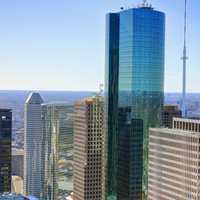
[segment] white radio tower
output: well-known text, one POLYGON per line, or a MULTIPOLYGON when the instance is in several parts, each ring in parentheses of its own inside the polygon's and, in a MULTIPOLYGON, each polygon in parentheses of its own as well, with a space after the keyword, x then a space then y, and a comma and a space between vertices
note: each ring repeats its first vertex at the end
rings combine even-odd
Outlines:
POLYGON ((186 66, 188 57, 187 56, 186 38, 187 30, 187 0, 185 0, 185 4, 184 21, 184 39, 183 56, 182 58, 183 62, 183 80, 182 97, 182 117, 185 118, 187 117, 186 104, 186 66))

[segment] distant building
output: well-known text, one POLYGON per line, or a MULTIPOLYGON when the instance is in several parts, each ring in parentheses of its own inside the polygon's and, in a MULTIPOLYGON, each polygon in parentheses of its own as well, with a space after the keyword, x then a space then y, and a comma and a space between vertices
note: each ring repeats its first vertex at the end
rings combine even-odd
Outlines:
POLYGON ((46 104, 42 104, 42 120, 43 124, 44 146, 44 158, 45 164, 44 168, 45 170, 43 180, 44 178, 44 193, 43 195, 45 200, 55 200, 62 199, 73 190, 73 127, 74 107, 66 103, 48 103, 46 104))
POLYGON ((18 176, 12 176, 12 180, 11 189, 12 193, 21 194, 23 194, 24 193, 23 188, 23 181, 22 177, 18 176))
POLYGON ((99 96, 88 98, 83 100, 76 103, 75 106, 74 131, 74 200, 103 200, 102 191, 102 177, 103 161, 102 157, 103 149, 103 117, 104 111, 103 99, 99 96))
POLYGON ((67 198, 66 196, 66 200, 74 200, 74 193, 72 192, 67 198))
MULTIPOLYGON (((40 200, 38 198, 31 196, 29 196, 27 197, 20 194, 10 193, 4 193, 0 195, 0 200, 40 200)), ((42 200, 44 200, 43 198, 42 200)))
POLYGON ((23 178, 24 176, 24 150, 22 149, 12 149, 12 175, 15 176, 19 176, 23 178))
POLYGON ((181 117, 182 115, 182 114, 181 110, 179 110, 178 106, 170 105, 166 105, 163 107, 162 116, 162 124, 163 126, 168 128, 172 128, 173 124, 173 118, 176 117, 181 117))
POLYGON ((12 114, 11 110, 7 109, 0 109, 0 193, 7 192, 11 192, 11 150, 12 132, 12 114))
MULTIPOLYGON (((20 194, 10 193, 5 193, 1 195, 0 196, 0 200, 31 200, 29 198, 24 196, 20 194)), ((36 198, 35 200, 37 200, 36 198)))
POLYGON ((199 156, 200 152, 200 120, 196 120, 176 118, 173 122, 173 129, 161 128, 151 128, 150 131, 149 154, 149 169, 148 174, 149 178, 148 183, 148 199, 151 200, 165 199, 168 200, 181 199, 200 200, 200 191, 199 182, 200 172, 199 168, 200 158, 199 156))
POLYGON ((24 191, 25 195, 32 195, 38 198, 42 197, 43 187, 43 176, 44 178, 43 169, 43 152, 42 150, 43 146, 42 123, 42 109, 41 105, 43 101, 39 93, 31 93, 27 99, 25 105, 24 126, 25 130, 24 139, 24 191))

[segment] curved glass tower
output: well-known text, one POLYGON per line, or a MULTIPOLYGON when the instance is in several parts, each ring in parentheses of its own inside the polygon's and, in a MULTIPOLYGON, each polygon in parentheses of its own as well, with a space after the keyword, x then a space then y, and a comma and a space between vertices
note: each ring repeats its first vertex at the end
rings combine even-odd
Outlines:
POLYGON ((126 10, 122 10, 121 12, 107 15, 106 50, 106 100, 107 98, 106 109, 107 113, 106 118, 107 147, 106 166, 107 170, 106 195, 106 199, 120 199, 127 200, 138 199, 146 199, 147 190, 148 150, 148 131, 149 127, 159 127, 161 120, 161 113, 163 104, 164 82, 164 60, 165 38, 165 14, 155 10, 151 7, 145 5, 138 8, 134 8, 126 10))

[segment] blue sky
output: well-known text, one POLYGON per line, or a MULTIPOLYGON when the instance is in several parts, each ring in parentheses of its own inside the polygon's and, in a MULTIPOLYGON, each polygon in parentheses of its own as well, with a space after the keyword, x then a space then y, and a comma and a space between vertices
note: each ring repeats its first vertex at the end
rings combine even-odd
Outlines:
MULTIPOLYGON (((104 82, 105 14, 112 11, 119 11, 120 6, 130 6, 141 1, 138 0, 5 0, 1 0, 0 5, 0 89, 59 90, 97 90, 99 84, 104 82)), ((167 16, 166 37, 166 56, 165 91, 181 91, 182 63, 180 59, 182 52, 182 46, 183 36, 182 32, 183 20, 183 0, 149 0, 153 5, 157 9, 165 12, 167 16)), ((191 0, 189 7, 189 19, 188 24, 189 28, 188 37, 188 48, 190 60, 188 62, 188 80, 187 84, 189 92, 200 92, 200 85, 199 81, 200 73, 200 69, 198 57, 200 50, 200 42, 199 37, 200 33, 199 18, 200 1, 196 0, 191 0)))

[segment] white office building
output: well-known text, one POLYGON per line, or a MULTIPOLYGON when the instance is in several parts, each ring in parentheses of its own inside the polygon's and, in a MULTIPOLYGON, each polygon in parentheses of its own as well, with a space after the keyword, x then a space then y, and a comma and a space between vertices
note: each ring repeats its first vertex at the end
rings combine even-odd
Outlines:
POLYGON ((43 183, 43 164, 42 149, 43 145, 42 122, 41 117, 42 109, 41 105, 43 101, 39 93, 31 93, 27 99, 25 103, 25 113, 24 120, 25 124, 24 125, 25 130, 24 139, 24 191, 25 195, 32 195, 36 197, 41 199, 42 197, 43 183))

